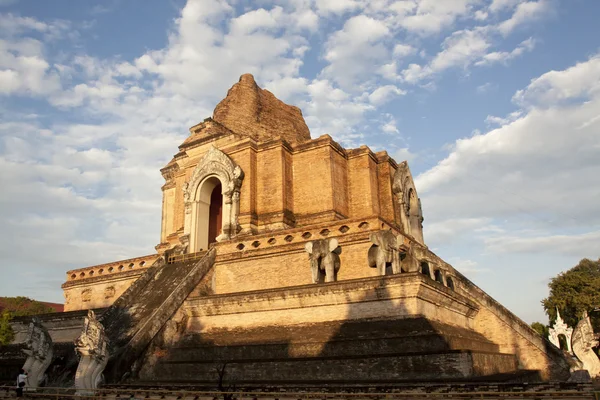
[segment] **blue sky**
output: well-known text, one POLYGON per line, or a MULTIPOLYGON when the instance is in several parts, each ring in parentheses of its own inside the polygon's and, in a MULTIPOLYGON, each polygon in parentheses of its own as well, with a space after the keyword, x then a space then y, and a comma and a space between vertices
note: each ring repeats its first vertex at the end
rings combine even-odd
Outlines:
POLYGON ((253 73, 258 83, 283 100, 301 107, 314 138, 327 133, 348 148, 366 144, 375 150, 387 149, 397 161, 408 159, 423 203, 425 238, 430 248, 526 321, 547 321, 539 302, 547 295, 547 280, 585 258, 600 258, 600 31, 596 20, 600 12, 600 2, 593 0, 349 0, 227 1, 213 0, 51 2, 0 0, 0 193, 2 295, 24 295, 48 301, 63 301, 60 286, 68 269, 148 254, 159 241, 161 168, 169 160, 191 126, 205 118, 243 72, 253 73))

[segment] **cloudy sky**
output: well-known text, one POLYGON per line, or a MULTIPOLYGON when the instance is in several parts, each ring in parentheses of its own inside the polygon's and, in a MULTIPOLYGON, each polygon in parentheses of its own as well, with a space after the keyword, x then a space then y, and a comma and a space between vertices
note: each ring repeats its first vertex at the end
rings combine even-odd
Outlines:
POLYGON ((327 133, 348 148, 366 144, 375 150, 387 149, 398 161, 408 158, 424 208, 425 240, 433 250, 527 322, 547 320, 540 305, 550 277, 575 265, 580 258, 600 258, 600 29, 597 24, 600 8, 598 0, 274 0, 66 1, 0 0, 0 173, 1 267, 0 295, 24 295, 47 301, 63 301, 60 285, 69 269, 152 253, 159 240, 162 177, 159 172, 188 133, 186 129, 212 114, 212 109, 242 73, 252 72, 261 86, 302 109, 314 138, 327 133))

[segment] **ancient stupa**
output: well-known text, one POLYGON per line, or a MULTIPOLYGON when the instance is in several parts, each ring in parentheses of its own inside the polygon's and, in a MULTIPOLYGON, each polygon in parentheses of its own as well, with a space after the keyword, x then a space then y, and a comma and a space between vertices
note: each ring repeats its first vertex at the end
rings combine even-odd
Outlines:
MULTIPOLYGON (((569 378, 569 367, 562 353, 442 259, 429 250, 423 237, 421 204, 407 162, 394 160, 386 151, 374 152, 366 146, 345 150, 327 134, 313 139, 299 109, 284 103, 257 85, 252 75, 245 75, 233 86, 208 119, 190 128, 190 134, 163 170, 162 224, 157 253, 69 271, 63 287, 67 313, 39 317, 56 346, 55 355, 72 353, 73 341, 90 354, 105 354, 107 362, 88 360, 108 384, 116 382, 215 385, 219 368, 227 368, 227 379, 241 387, 268 385, 348 385, 421 381, 443 382, 479 379, 502 380, 515 378, 563 380, 569 378), (86 336, 80 338, 85 312, 95 309, 86 319, 86 336), (106 349, 85 348, 103 345, 106 349)), ((13 324, 19 332, 13 346, 25 341, 28 321, 13 324)))

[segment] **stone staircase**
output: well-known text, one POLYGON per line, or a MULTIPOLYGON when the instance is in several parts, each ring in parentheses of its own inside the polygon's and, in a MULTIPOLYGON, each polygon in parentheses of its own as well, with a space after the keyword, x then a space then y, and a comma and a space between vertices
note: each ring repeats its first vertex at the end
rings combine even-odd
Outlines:
POLYGON ((482 379, 493 381, 538 380, 537 371, 518 371, 517 358, 512 354, 501 354, 497 345, 473 331, 416 317, 392 320, 364 320, 289 326, 270 326, 240 330, 216 330, 188 336, 166 351, 151 373, 140 377, 143 383, 214 385, 218 378, 216 369, 225 368, 228 382, 239 387, 261 387, 268 385, 295 387, 310 385, 316 386, 394 384, 419 381, 438 382, 453 382, 482 379))
POLYGON ((104 373, 106 381, 110 383, 116 383, 128 376, 131 368, 166 322, 171 318, 183 303, 186 298, 198 284, 214 264, 216 253, 215 248, 204 253, 199 260, 183 261, 167 264, 162 257, 156 261, 150 268, 99 317, 109 341, 111 355, 104 373))

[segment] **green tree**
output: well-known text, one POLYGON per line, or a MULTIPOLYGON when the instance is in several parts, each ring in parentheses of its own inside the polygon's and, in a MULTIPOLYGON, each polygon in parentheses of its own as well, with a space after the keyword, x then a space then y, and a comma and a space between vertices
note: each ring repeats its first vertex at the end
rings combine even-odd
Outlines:
POLYGON ((539 322, 535 322, 531 324, 531 327, 536 331, 542 336, 546 338, 548 337, 548 333, 549 327, 539 322))
POLYGON ((5 311, 0 317, 0 345, 4 345, 10 343, 14 337, 14 333, 11 327, 10 322, 11 316, 9 312, 5 311))
POLYGON ((550 292, 549 296, 541 302, 551 322, 556 319, 556 307, 565 321, 570 327, 575 327, 582 315, 583 311, 587 311, 590 316, 595 331, 600 331, 600 313, 590 313, 595 309, 600 307, 600 260, 594 261, 587 259, 582 259, 579 264, 567 271, 552 278, 549 284, 550 292))
POLYGON ((16 297, 0 297, 0 311, 9 311, 12 316, 25 316, 56 312, 53 308, 41 302, 22 296, 18 296, 16 297))

